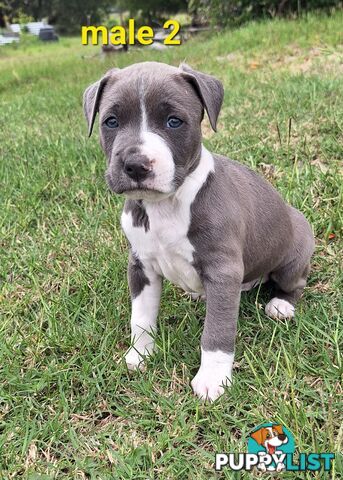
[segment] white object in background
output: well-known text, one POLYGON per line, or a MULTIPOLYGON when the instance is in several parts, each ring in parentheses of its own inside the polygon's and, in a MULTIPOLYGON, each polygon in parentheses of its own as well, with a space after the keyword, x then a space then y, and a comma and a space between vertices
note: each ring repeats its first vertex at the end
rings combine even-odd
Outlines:
POLYGON ((17 33, 19 34, 21 33, 21 29, 20 24, 16 23, 17 24, 10 24, 9 29, 10 27, 10 29, 13 33, 17 33))
POLYGON ((19 42, 19 37, 13 37, 0 35, 0 45, 10 44, 14 42, 19 42))
POLYGON ((41 28, 43 28, 47 26, 44 22, 29 22, 31 23, 27 23, 26 26, 29 32, 30 33, 38 36, 41 28))

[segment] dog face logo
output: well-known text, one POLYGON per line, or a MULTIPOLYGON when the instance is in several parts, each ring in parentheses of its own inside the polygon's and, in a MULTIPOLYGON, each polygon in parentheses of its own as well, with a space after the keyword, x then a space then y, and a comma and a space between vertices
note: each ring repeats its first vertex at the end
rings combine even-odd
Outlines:
POLYGON ((266 453, 274 454, 279 447, 284 444, 288 442, 288 436, 284 433, 282 425, 278 425, 273 425, 269 427, 262 427, 252 433, 251 436, 257 443, 265 448, 266 453))
POLYGON ((260 457, 260 462, 256 465, 257 469, 264 472, 269 471, 275 471, 279 472, 285 470, 285 454, 293 454, 295 450, 295 443, 291 432, 287 428, 280 424, 272 423, 264 423, 253 430, 248 437, 248 453, 258 454, 260 457))

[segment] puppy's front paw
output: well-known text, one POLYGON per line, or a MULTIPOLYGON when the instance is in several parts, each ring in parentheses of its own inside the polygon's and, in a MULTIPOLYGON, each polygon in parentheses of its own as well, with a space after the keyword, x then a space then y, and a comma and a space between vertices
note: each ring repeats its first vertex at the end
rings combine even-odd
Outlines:
POLYGON ((289 319, 294 317, 295 309, 293 305, 284 299, 280 299, 274 296, 265 307, 265 313, 270 317, 276 319, 289 319))
POLYGON ((211 352, 207 352, 202 349, 202 356, 201 365, 199 370, 191 383, 194 393, 200 398, 204 400, 214 401, 224 393, 224 386, 228 386, 231 382, 231 374, 233 358, 233 354, 227 354, 221 351, 211 352))
POLYGON ((200 369, 194 378, 191 383, 194 392, 200 399, 205 400, 213 401, 220 397, 224 392, 223 381, 225 382, 224 384, 229 382, 228 379, 216 379, 212 372, 207 371, 200 371, 200 369))
POLYGON ((138 351, 133 348, 131 348, 127 354, 126 353, 125 359, 128 369, 131 371, 139 370, 144 371, 145 368, 144 361, 143 357, 138 353, 138 351))

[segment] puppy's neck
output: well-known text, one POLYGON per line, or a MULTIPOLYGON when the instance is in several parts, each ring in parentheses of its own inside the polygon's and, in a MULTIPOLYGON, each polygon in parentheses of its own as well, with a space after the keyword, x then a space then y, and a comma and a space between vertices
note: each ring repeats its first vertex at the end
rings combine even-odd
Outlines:
POLYGON ((195 169, 190 173, 186 177, 182 185, 178 188, 173 196, 178 202, 192 203, 196 195, 205 183, 210 173, 214 171, 214 160, 212 154, 208 151, 204 145, 202 145, 200 159, 195 169))

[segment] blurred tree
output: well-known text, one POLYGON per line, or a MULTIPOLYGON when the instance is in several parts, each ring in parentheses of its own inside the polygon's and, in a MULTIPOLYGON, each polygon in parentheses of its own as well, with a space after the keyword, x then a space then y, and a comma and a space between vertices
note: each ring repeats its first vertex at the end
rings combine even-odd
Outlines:
POLYGON ((162 18, 164 14, 175 13, 182 10, 185 11, 187 10, 188 0, 118 0, 117 5, 123 9, 129 10, 131 14, 136 14, 140 11, 143 20, 147 23, 151 25, 153 20, 162 18))
POLYGON ((113 2, 110 0, 52 0, 48 2, 49 4, 49 12, 47 16, 52 24, 56 24, 60 32, 68 32, 77 31, 81 25, 93 24, 97 25, 108 12, 109 8, 113 2))
POLYGON ((240 24, 246 21, 263 17, 268 17, 294 15, 299 15, 309 11, 323 9, 328 11, 333 7, 342 7, 342 0, 188 0, 189 12, 193 17, 209 19, 214 23, 221 26, 240 24))
POLYGON ((0 4, 0 28, 5 28, 6 26, 5 16, 5 12, 2 6, 0 4))
POLYGON ((31 17, 35 20, 40 20, 44 15, 45 17, 48 10, 50 2, 47 0, 0 0, 0 7, 3 11, 5 16, 7 17, 8 21, 12 22, 16 19, 23 17, 31 17))
POLYGON ((59 32, 75 32, 79 30, 80 25, 91 24, 98 24, 113 7, 119 7, 122 11, 129 10, 132 15, 140 14, 143 21, 150 24, 155 20, 161 20, 163 16, 187 9, 192 16, 194 21, 206 21, 210 20, 214 23, 221 26, 240 24, 245 21, 258 18, 299 14, 314 9, 329 9, 334 6, 342 6, 342 0, 0 0, 0 26, 4 24, 6 17, 11 23, 16 19, 32 17, 35 21, 46 17, 50 23, 57 25, 59 32))
POLYGON ((23 3, 19 0, 0 0, 0 20, 1 26, 3 26, 4 27, 6 22, 5 19, 8 19, 8 21, 12 22, 13 17, 15 16, 20 9, 21 3, 23 3))
POLYGON ((111 0, 0 0, 0 12, 2 11, 5 17, 11 22, 15 19, 25 16, 32 17, 36 22, 46 17, 50 23, 57 25, 59 31, 66 32, 74 32, 78 31, 80 26, 86 24, 90 17, 90 23, 95 24, 101 20, 103 14, 105 14, 113 3, 111 0))

